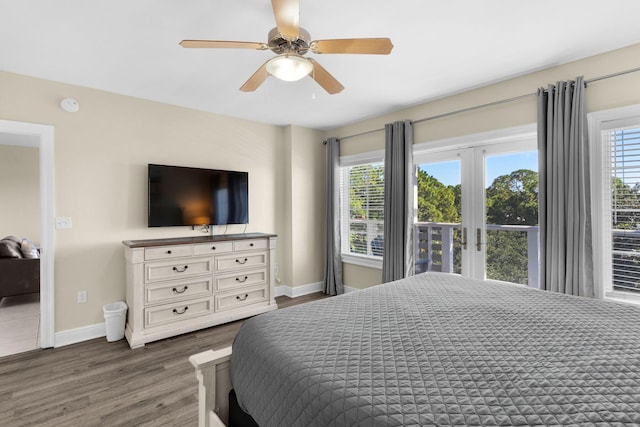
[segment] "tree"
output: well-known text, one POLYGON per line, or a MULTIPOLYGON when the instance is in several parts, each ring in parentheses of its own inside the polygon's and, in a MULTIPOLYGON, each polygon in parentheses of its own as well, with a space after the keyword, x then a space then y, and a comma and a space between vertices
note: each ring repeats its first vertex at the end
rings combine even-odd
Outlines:
POLYGON ((349 170, 349 217, 350 221, 349 228, 349 237, 351 253, 368 254, 368 244, 370 236, 369 229, 371 222, 381 221, 383 217, 384 196, 384 166, 380 163, 370 164, 353 166, 349 170))
POLYGON ((637 230, 640 223, 640 189, 637 183, 632 186, 625 184, 623 180, 617 177, 612 177, 611 183, 612 199, 612 225, 614 229, 627 229, 637 230))
POLYGON ((502 175, 494 179, 493 183, 486 189, 487 224, 532 225, 538 224, 538 174, 533 171, 525 169, 519 169, 507 175, 502 175))
MULTIPOLYGON (((422 169, 418 169, 418 222, 460 223, 461 214, 460 193, 461 189, 460 185, 454 186, 446 186, 437 179, 422 169)), ((430 234, 425 237, 426 241, 430 241, 430 255, 424 247, 416 257, 423 260, 428 259, 432 262, 438 263, 433 259, 433 255, 442 255, 442 250, 439 245, 442 243, 438 241, 438 232, 445 232, 446 228, 437 226, 430 228, 430 234)), ((455 229, 453 238, 454 240, 454 271, 459 273, 461 270, 461 247, 460 243, 461 233, 459 229, 455 229)))
POLYGON ((418 222, 445 222, 454 223, 460 221, 459 194, 459 190, 460 186, 446 186, 437 179, 421 169, 418 170, 418 222))
MULTIPOLYGON (((525 169, 520 169, 509 174, 498 176, 486 190, 487 224, 510 225, 538 225, 538 173, 525 169)), ((523 231, 503 230, 487 230, 486 237, 487 241, 486 260, 487 277, 491 279, 527 284, 528 280, 528 246, 527 233, 523 231)))

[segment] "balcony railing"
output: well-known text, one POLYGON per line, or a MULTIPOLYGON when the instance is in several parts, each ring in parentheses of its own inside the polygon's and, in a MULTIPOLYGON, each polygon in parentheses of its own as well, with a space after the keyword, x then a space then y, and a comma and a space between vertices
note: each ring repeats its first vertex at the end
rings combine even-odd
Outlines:
POLYGON ((612 271, 613 289, 617 291, 633 292, 636 293, 640 292, 640 230, 634 229, 612 229, 612 271))
MULTIPOLYGON (((514 282, 537 288, 539 283, 538 277, 539 265, 539 226, 501 225, 487 224, 487 278, 514 282)), ((461 223, 446 223, 422 222, 415 224, 415 235, 416 273, 431 271, 461 273, 461 223)), ((475 248, 473 239, 469 238, 469 248, 475 248)))

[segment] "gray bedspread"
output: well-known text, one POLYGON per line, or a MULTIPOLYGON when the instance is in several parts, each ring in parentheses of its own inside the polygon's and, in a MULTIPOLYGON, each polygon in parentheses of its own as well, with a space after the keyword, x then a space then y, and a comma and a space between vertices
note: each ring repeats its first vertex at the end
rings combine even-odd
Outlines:
POLYGON ((447 274, 427 273, 418 276, 348 294, 261 315, 244 323, 233 345, 232 380, 240 405, 263 427, 310 426, 364 426, 593 425, 640 426, 640 307, 568 296, 511 285, 478 281, 447 274))

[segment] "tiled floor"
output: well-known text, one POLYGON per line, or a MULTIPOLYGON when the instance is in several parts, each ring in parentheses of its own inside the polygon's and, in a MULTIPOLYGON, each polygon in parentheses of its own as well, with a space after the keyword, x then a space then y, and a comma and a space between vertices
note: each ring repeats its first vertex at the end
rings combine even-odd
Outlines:
POLYGON ((0 357, 12 354, 28 351, 38 348, 40 309, 39 294, 30 294, 18 296, 1 298, 0 303, 0 357))

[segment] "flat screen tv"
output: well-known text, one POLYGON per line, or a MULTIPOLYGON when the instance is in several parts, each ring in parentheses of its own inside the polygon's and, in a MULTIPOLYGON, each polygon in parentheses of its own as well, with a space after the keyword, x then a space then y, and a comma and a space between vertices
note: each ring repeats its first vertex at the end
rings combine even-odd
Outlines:
POLYGON ((210 225, 243 224, 248 224, 248 172, 243 172, 148 164, 148 227, 155 227, 210 225))

